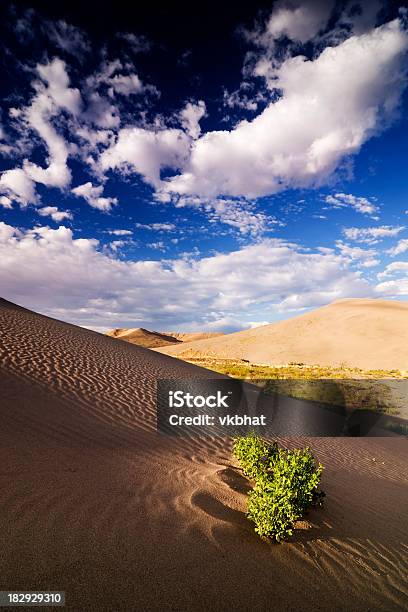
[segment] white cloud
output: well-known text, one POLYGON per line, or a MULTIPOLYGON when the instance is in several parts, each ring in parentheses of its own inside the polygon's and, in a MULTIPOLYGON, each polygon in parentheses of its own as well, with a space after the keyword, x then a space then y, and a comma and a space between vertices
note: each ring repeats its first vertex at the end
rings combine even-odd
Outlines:
POLYGON ((1 174, 0 183, 0 193, 4 194, 9 201, 3 200, 3 206, 9 208, 12 200, 17 201, 21 206, 26 206, 30 203, 36 203, 38 199, 35 189, 34 182, 29 178, 24 170, 20 168, 5 171, 1 174))
POLYGON ((135 74, 128 75, 116 75, 112 78, 111 83, 112 87, 114 91, 123 95, 128 96, 132 94, 140 93, 143 89, 143 85, 139 77, 135 74))
MULTIPOLYGON (((300 56, 286 60, 277 70, 271 87, 281 89, 282 97, 271 104, 252 121, 242 121, 232 130, 208 132, 195 141, 187 162, 185 143, 178 142, 177 161, 185 159, 182 174, 168 180, 167 189, 172 192, 213 197, 221 194, 225 195, 254 197, 281 191, 290 187, 311 187, 325 183, 346 157, 358 152, 363 143, 387 124, 398 106, 402 90, 405 86, 404 54, 408 46, 408 37, 398 21, 396 20, 360 36, 353 36, 335 47, 328 47, 313 61, 300 56), (339 105, 339 90, 343 94, 339 105)), ((150 153, 155 159, 160 158, 160 148, 156 142, 150 153)), ((140 163, 134 169, 152 180, 140 163)), ((128 151, 120 158, 123 164, 133 155, 128 151)), ((168 164, 177 167, 169 158, 168 164)))
MULTIPOLYGON (((121 61, 117 59, 112 61, 104 61, 101 66, 98 72, 87 78, 86 84, 90 91, 95 92, 102 85, 107 86, 109 95, 113 97, 115 93, 127 96, 141 93, 145 88, 138 75, 134 73, 123 74, 124 67, 121 61)), ((152 89, 150 85, 149 90, 152 89)))
POLYGON ((143 229, 146 229, 156 231, 172 231, 176 230, 176 226, 172 223, 160 222, 156 223, 152 223, 148 224, 138 223, 135 224, 135 227, 143 229))
POLYGON ((402 239, 398 241, 398 243, 394 246, 386 252, 392 256, 396 256, 405 252, 408 251, 408 239, 402 239))
POLYGON ((387 265, 384 271, 378 274, 378 278, 381 279, 393 275, 397 273, 404 272, 408 274, 408 262, 404 262, 398 261, 387 265))
POLYGON ((178 198, 173 196, 173 200, 177 208, 186 206, 199 208, 206 213, 211 223, 220 223, 225 224, 238 230, 241 234, 246 235, 258 236, 271 229, 278 223, 276 219, 262 212, 256 210, 255 204, 246 200, 242 199, 201 198, 196 196, 183 196, 178 198))
POLYGON ((181 111, 180 116, 182 125, 188 134, 193 138, 198 138, 201 132, 201 129, 199 123, 201 119, 205 116, 206 112, 206 107, 205 102, 201 100, 196 103, 188 102, 183 110, 181 111))
POLYGON ((83 197, 87 202, 92 207, 100 210, 106 212, 110 211, 112 207, 118 203, 117 198, 113 197, 102 197, 104 187, 103 185, 97 186, 93 186, 91 182, 87 182, 76 187, 71 190, 73 194, 78 197, 83 197))
POLYGON ((374 244, 385 238, 394 237, 404 230, 405 226, 387 226, 383 226, 364 228, 344 228, 343 233, 348 239, 369 244, 374 244))
POLYGON ((349 206, 354 209, 358 212, 365 214, 373 215, 375 213, 379 210, 378 206, 372 202, 370 202, 367 198, 354 196, 354 195, 342 193, 335 193, 334 195, 330 195, 325 198, 325 202, 329 204, 335 208, 340 208, 349 206))
POLYGON ((83 115, 83 119, 103 129, 114 129, 119 127, 120 123, 120 116, 119 109, 107 99, 99 94, 97 91, 90 91, 87 95, 87 107, 83 115))
POLYGON ((336 246, 342 255, 347 258, 352 262, 357 262, 359 266, 367 268, 377 266, 380 262, 376 257, 379 253, 374 249, 364 249, 360 247, 352 246, 346 244, 341 241, 336 241, 336 246))
POLYGON ((145 180, 158 189, 162 184, 160 173, 163 168, 181 168, 185 162, 189 152, 190 139, 183 131, 176 129, 164 129, 155 132, 142 128, 133 127, 120 130, 116 143, 101 155, 101 165, 103 170, 119 168, 125 171, 130 168, 144 176, 145 180))
POLYGON ((284 36, 293 41, 304 43, 312 39, 326 26, 334 5, 334 0, 277 0, 264 29, 260 31, 255 31, 247 37, 260 46, 268 47, 276 40, 284 36))
POLYGON ((122 326, 137 321, 163 329, 197 320, 197 312, 202 326, 206 327, 225 317, 237 321, 272 320, 278 309, 289 308, 294 309, 321 305, 338 298, 350 296, 366 296, 372 294, 371 286, 358 274, 349 270, 341 257, 330 254, 304 252, 294 245, 278 240, 268 240, 228 253, 201 258, 195 257, 157 261, 123 261, 102 250, 96 239, 75 239, 71 230, 62 226, 55 230, 45 227, 22 231, 0 222, 0 283, 4 297, 57 317, 95 327, 108 327, 122 326), (40 290, 44 285, 53 287, 52 296, 40 290))
POLYGON ((122 236, 131 235, 134 233, 130 230, 124 229, 116 229, 114 230, 108 230, 107 233, 117 236, 122 236))
POLYGON ((3 208, 7 209, 11 209, 12 207, 12 200, 8 197, 4 195, 0 196, 0 204, 3 208))
POLYGON ((71 173, 67 165, 68 153, 68 148, 64 138, 57 132, 50 120, 61 111, 65 110, 74 116, 78 115, 81 109, 81 99, 79 91, 69 87, 69 78, 67 74, 65 63, 61 60, 56 58, 49 63, 37 66, 37 71, 43 82, 32 83, 38 92, 33 99, 31 105, 26 109, 25 114, 28 125, 37 132, 44 142, 48 150, 48 167, 44 168, 27 160, 24 163, 24 170, 31 179, 46 186, 64 188, 70 183, 71 173))
POLYGON ((379 280, 386 279, 391 277, 391 280, 387 280, 379 283, 376 287, 376 291, 382 295, 389 295, 397 297, 400 296, 408 296, 408 262, 404 261, 397 261, 386 266, 385 270, 377 275, 379 280))
POLYGON ((47 86, 45 90, 42 86, 38 86, 40 91, 45 92, 55 105, 56 108, 65 110, 69 112, 74 116, 78 115, 81 109, 82 102, 79 90, 70 87, 70 81, 66 69, 66 63, 59 58, 55 58, 47 64, 37 64, 37 72, 42 80, 47 86))
POLYGON ((74 215, 68 211, 60 211, 57 207, 53 206, 45 206, 36 210, 40 216, 48 216, 52 218, 56 222, 60 222, 64 220, 72 220, 74 215))
POLYGON ((162 241, 158 241, 156 242, 148 243, 146 246, 155 250, 158 250, 164 252, 166 249, 165 243, 162 241))

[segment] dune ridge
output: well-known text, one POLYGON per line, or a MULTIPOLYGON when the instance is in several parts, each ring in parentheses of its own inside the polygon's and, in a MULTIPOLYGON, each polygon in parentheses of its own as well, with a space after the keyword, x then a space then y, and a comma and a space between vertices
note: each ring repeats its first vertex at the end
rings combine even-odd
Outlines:
POLYGON ((144 328, 116 328, 106 332, 106 335, 115 338, 129 342, 147 348, 153 348, 170 345, 190 342, 196 340, 211 338, 223 335, 222 333, 214 332, 160 332, 148 330, 144 328))
POLYGON ((67 610, 218 610, 222 609, 293 610, 399 610, 407 608, 408 538, 406 511, 408 504, 407 440, 403 438, 350 439, 342 438, 279 440, 289 446, 311 445, 316 456, 326 467, 322 485, 327 494, 325 509, 312 512, 291 540, 281 545, 259 540, 245 516, 245 499, 249 484, 231 458, 231 440, 222 438, 173 439, 156 433, 155 400, 157 378, 218 376, 214 373, 146 349, 40 315, 2 300, 0 304, 0 543, 0 580, 2 589, 24 590, 59 589, 66 591, 67 610))
POLYGON ((181 345, 157 349, 159 352, 183 358, 194 357, 206 357, 244 359, 254 363, 274 365, 283 365, 291 362, 336 367, 343 365, 363 369, 393 369, 408 370, 408 302, 373 299, 356 299, 340 300, 302 315, 271 324, 215 338, 192 342, 185 346, 181 345))

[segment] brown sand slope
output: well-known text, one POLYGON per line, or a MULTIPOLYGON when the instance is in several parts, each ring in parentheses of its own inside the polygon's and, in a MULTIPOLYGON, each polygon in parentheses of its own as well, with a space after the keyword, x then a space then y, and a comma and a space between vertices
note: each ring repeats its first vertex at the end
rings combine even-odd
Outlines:
POLYGON ((202 339, 213 338, 224 334, 213 332, 189 332, 185 333, 171 332, 160 332, 152 331, 142 328, 116 328, 107 332, 105 335, 126 341, 147 348, 154 348, 199 340, 202 339))
POLYGON ((211 357, 246 359, 253 363, 279 365, 294 362, 313 365, 338 366, 342 364, 365 369, 408 369, 408 302, 360 299, 348 299, 338 301, 303 315, 276 323, 212 339, 191 343, 187 346, 180 345, 158 350, 167 354, 182 357, 211 357))
POLYGON ((289 542, 279 545, 260 540, 245 517, 245 492, 249 485, 231 461, 229 439, 170 439, 155 431, 155 381, 161 377, 215 377, 213 373, 130 344, 44 317, 0 300, 0 589, 26 590, 65 589, 68 611, 158 610, 400 610, 408 607, 407 442, 404 438, 344 438, 291 440, 287 444, 309 444, 326 467, 323 484, 327 497, 325 509, 311 512, 305 525, 289 542))

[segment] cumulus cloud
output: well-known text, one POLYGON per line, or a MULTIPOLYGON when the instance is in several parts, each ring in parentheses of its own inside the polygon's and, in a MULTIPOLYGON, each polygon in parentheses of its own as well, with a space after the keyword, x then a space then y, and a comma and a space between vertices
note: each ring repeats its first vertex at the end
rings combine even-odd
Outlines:
POLYGON ((408 262, 404 261, 397 261, 386 266, 385 270, 377 275, 378 278, 381 282, 376 287, 377 292, 383 295, 389 295, 397 297, 402 296, 408 296, 408 262))
POLYGON ((335 208, 350 207, 363 214, 367 214, 372 215, 376 213, 379 209, 377 205, 370 201, 366 198, 362 197, 358 197, 351 194, 339 193, 335 193, 334 195, 330 195, 325 198, 325 202, 331 206, 335 208))
POLYGON ((36 193, 34 182, 29 178, 24 170, 20 168, 5 171, 1 174, 0 181, 0 193, 3 193, 2 205, 7 208, 11 208, 11 201, 16 201, 22 206, 26 206, 31 203, 35 203, 38 201, 38 197, 36 193))
POLYGON ((138 75, 132 72, 123 73, 124 67, 121 61, 117 59, 112 61, 104 61, 101 66, 98 72, 87 78, 86 84, 89 89, 94 92, 102 85, 106 86, 108 95, 113 98, 116 93, 126 96, 133 94, 140 94, 145 88, 141 80, 138 75))
POLYGON ((102 327, 125 326, 138 321, 164 329, 172 325, 187 325, 200 314, 200 322, 204 327, 225 317, 240 321, 271 320, 278 309, 294 309, 320 305, 342 297, 372 295, 372 288, 360 275, 348 269, 343 258, 332 254, 304 252, 296 246, 280 240, 267 240, 229 253, 200 258, 195 257, 157 261, 123 261, 103 251, 96 239, 74 238, 72 230, 62 226, 55 230, 45 227, 37 227, 25 232, 0 222, 0 281, 4 297, 54 316, 85 325, 102 327), (46 285, 53 287, 52 297, 38 288, 46 285))
POLYGON ((53 206, 45 206, 36 210, 40 216, 47 216, 51 217, 53 221, 58 222, 65 220, 72 220, 74 215, 68 211, 60 211, 57 207, 53 206))
POLYGON ((364 249, 360 247, 352 246, 346 244, 341 241, 336 241, 336 246, 339 251, 344 257, 348 258, 351 262, 355 262, 361 267, 367 268, 377 266, 381 261, 377 258, 378 254, 378 251, 374 249, 364 249))
POLYGON ((4 195, 0 196, 0 204, 3 208, 7 209, 11 209, 12 207, 12 202, 10 198, 7 196, 4 195))
POLYGON ((405 252, 408 251, 408 239, 400 239, 396 245, 387 251, 391 256, 396 256, 405 252))
POLYGON ((96 91, 89 91, 87 94, 87 107, 83 114, 83 118, 86 122, 107 130, 115 129, 119 127, 120 123, 120 116, 119 109, 106 98, 101 95, 96 91))
POLYGON ((133 127, 120 130, 115 144, 102 153, 100 160, 102 170, 119 169, 126 171, 132 170, 142 175, 148 183, 157 188, 162 187, 161 170, 167 168, 180 169, 184 164, 189 154, 190 140, 184 131, 175 128, 153 131, 143 128, 133 127))
POLYGON ((320 31, 326 27, 329 18, 334 6, 334 0, 278 0, 274 5, 274 7, 265 25, 258 28, 252 32, 247 32, 247 38, 259 46, 269 47, 277 40, 285 36, 294 42, 305 43, 315 37, 320 31))
MULTIPOLYGON (((278 192, 291 187, 312 187, 326 182, 346 157, 357 153, 364 143, 387 124, 394 115, 406 82, 404 64, 408 38, 398 19, 360 36, 352 36, 337 46, 325 48, 315 60, 309 60, 301 55, 288 59, 276 70, 272 88, 281 90, 281 97, 251 121, 241 121, 233 130, 207 132, 192 144, 191 154, 187 156, 186 143, 181 140, 177 143, 177 161, 184 160, 182 173, 168 180, 167 189, 172 192, 213 197, 220 195, 255 197, 278 192), (338 91, 342 91, 342 103, 339 104, 338 91)), ((155 142, 153 156, 160 159, 160 145, 155 142)), ((142 166, 134 168, 151 181, 142 166)))
POLYGON ((383 226, 364 228, 344 228, 343 233, 348 239, 369 244, 373 244, 385 238, 394 237, 404 230, 406 226, 387 226, 383 225, 383 226))
POLYGON ((206 107, 205 102, 201 100, 196 103, 188 102, 180 114, 181 122, 187 133, 193 138, 198 138, 201 132, 201 129, 199 123, 201 119, 205 116, 206 112, 206 107))
POLYGON ((72 189, 72 192, 75 196, 84 198, 90 206, 105 212, 110 211, 112 207, 118 203, 117 197, 104 197, 102 196, 104 188, 103 185, 97 186, 93 186, 91 182, 87 182, 72 189))
POLYGON ((29 127, 36 131, 47 147, 48 153, 48 167, 44 168, 25 159, 24 169, 28 176, 34 181, 50 187, 64 188, 71 182, 71 173, 67 165, 68 153, 68 148, 64 138, 60 135, 52 124, 51 119, 61 111, 65 110, 75 116, 81 111, 81 97, 78 89, 69 88, 70 83, 65 64, 62 60, 56 58, 47 64, 37 65, 37 72, 42 81, 32 83, 37 92, 30 105, 25 112, 25 117, 29 127))

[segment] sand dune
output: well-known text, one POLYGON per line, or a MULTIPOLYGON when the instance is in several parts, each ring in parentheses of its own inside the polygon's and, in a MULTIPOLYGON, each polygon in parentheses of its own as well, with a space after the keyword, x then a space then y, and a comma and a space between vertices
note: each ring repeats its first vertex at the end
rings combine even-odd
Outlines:
POLYGON ((184 343, 206 339, 224 336, 225 334, 221 332, 203 332, 164 332, 170 335, 180 341, 184 343))
POLYGON ((0 543, 0 588, 18 590, 65 589, 68 610, 305 610, 402 610, 408 606, 407 441, 403 438, 350 439, 340 438, 284 440, 289 446, 310 443, 317 457, 326 465, 323 486, 327 493, 326 508, 313 512, 289 542, 279 545, 260 540, 245 517, 245 493, 249 485, 231 460, 229 439, 217 438, 173 439, 156 433, 155 394, 158 377, 216 377, 214 373, 128 343, 44 317, 1 300, 0 305, 0 543))
POLYGON ((152 331, 142 328, 116 328, 107 332, 106 335, 117 339, 123 340, 130 343, 147 348, 152 348, 176 344, 180 343, 181 341, 174 337, 168 334, 152 331))
POLYGON ((107 332, 106 335, 115 338, 126 341, 133 344, 147 348, 154 348, 199 340, 216 337, 224 334, 213 332, 189 332, 185 333, 173 332, 160 332, 152 331, 142 328, 116 328, 107 332))
POLYGON ((187 346, 179 345, 159 350, 160 352, 181 357, 210 357, 245 359, 253 363, 279 365, 295 362, 313 365, 334 366, 344 365, 366 369, 408 369, 408 302, 361 299, 348 299, 338 301, 303 315, 272 324, 223 336, 219 338, 203 340, 191 343, 187 346))

